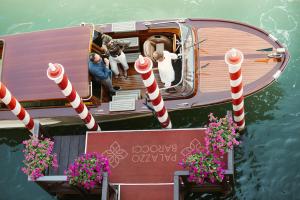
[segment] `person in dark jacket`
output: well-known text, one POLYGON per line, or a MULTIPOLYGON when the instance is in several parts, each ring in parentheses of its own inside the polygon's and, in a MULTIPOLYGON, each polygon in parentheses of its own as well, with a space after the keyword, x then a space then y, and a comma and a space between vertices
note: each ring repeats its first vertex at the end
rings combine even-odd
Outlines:
POLYGON ((116 91, 113 87, 111 79, 112 73, 112 72, 108 67, 108 63, 105 64, 105 63, 101 57, 101 56, 95 53, 91 53, 89 57, 89 66, 88 66, 90 74, 92 75, 95 80, 100 82, 109 90, 110 94, 110 95, 114 95, 116 91))

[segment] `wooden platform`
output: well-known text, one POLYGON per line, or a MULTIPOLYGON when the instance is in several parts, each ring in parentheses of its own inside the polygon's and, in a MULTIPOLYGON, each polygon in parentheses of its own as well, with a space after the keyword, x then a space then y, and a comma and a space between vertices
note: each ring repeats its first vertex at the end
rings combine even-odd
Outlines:
POLYGON ((74 162, 75 158, 84 153, 85 145, 85 135, 67 135, 65 136, 54 136, 54 148, 53 152, 57 154, 58 164, 59 168, 57 170, 53 170, 52 167, 49 171, 49 175, 64 175, 64 170, 68 169, 68 166, 74 162))
MULTIPOLYGON (((153 200, 169 200, 173 199, 173 182, 174 172, 182 169, 178 164, 185 154, 189 153, 204 143, 204 129, 197 129, 158 130, 128 131, 89 132, 87 132, 86 152, 100 152, 109 157, 111 169, 110 182, 120 186, 120 194, 122 200, 130 200, 134 199, 153 200)), ((225 156, 225 162, 228 168, 227 156, 225 156)))

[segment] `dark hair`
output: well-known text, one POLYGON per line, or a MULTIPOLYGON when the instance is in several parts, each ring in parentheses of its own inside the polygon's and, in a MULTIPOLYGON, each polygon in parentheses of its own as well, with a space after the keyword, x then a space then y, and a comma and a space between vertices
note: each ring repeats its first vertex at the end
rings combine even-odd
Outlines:
POLYGON ((91 53, 89 56, 89 60, 92 62, 94 62, 96 53, 91 53))

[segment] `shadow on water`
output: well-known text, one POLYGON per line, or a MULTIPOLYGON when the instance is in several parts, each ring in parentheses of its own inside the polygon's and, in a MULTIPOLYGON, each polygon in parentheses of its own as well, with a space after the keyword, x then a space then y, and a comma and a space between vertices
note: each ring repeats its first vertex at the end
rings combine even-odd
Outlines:
MULTIPOLYGON (((283 95, 283 90, 274 83, 274 84, 256 94, 250 96, 245 99, 245 104, 246 120, 247 126, 258 121, 269 120, 273 119, 272 111, 277 110, 276 104, 283 95)), ((173 128, 184 128, 203 127, 207 124, 208 120, 208 114, 213 113, 220 118, 226 115, 227 111, 232 109, 231 103, 227 103, 218 105, 200 108, 196 108, 187 110, 183 110, 170 112, 170 117, 172 122, 173 128)), ((160 126, 157 120, 154 116, 147 116, 149 117, 131 119, 127 120, 100 124, 103 130, 119 130, 142 129, 159 129, 160 126)))

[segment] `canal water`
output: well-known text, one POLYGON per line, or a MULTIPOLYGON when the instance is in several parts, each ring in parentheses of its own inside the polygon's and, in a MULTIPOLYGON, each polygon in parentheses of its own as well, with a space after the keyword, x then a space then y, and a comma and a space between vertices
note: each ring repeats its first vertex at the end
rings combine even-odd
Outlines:
MULTIPOLYGON (((245 103, 247 130, 242 137, 242 144, 235 152, 235 193, 227 199, 263 200, 270 199, 287 200, 300 199, 300 63, 300 0, 190 0, 115 0, 111 1, 97 0, 76 1, 72 0, 1 0, 0 7, 0 35, 17 33, 76 25, 82 22, 103 23, 149 19, 197 17, 202 18, 220 18, 244 22, 264 29, 276 37, 289 48, 292 58, 286 70, 276 83, 266 89, 246 99, 245 103)), ((23 158, 21 141, 26 138, 27 132, 22 129, 15 130, 0 130, 0 199, 7 200, 13 199, 18 200, 47 200, 54 199, 36 185, 27 181, 26 177, 20 170, 23 158)), ((221 117, 230 108, 230 104, 226 104, 207 108, 176 112, 171 114, 175 128, 199 127, 206 123, 208 112, 212 112, 221 117)), ((154 118, 150 117, 146 120, 129 120, 124 122, 101 124, 103 130, 160 128, 154 118)), ((54 130, 48 130, 54 133, 67 131, 71 128, 62 127, 54 130)), ((202 196, 203 199, 218 199, 217 196, 202 196)), ((85 128, 76 125, 72 130, 85 128)), ((190 199, 200 199, 195 196, 190 199)))

